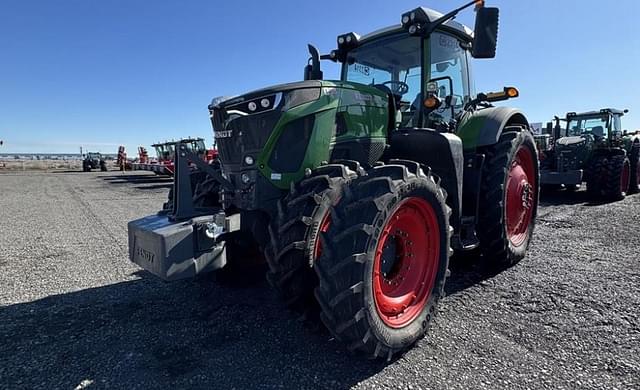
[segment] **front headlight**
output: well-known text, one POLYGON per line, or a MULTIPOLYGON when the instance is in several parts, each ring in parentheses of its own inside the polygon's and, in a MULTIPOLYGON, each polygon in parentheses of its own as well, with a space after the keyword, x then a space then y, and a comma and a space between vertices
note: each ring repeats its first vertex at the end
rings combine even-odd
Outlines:
POLYGON ((284 98, 283 110, 287 110, 294 107, 320 99, 320 88, 305 88, 303 89, 297 89, 287 92, 284 98))

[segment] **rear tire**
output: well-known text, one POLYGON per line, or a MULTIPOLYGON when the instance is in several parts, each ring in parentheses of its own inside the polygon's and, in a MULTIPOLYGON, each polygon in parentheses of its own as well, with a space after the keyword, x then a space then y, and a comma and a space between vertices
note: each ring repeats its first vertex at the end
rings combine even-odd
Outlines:
POLYGON ((539 197, 539 168, 534 140, 530 132, 520 127, 508 127, 496 144, 485 148, 486 160, 483 171, 479 219, 477 228, 481 251, 489 265, 503 268, 516 264, 525 256, 534 229, 539 197))
POLYGON ((640 143, 634 143, 632 147, 631 151, 629 155, 630 165, 630 182, 628 194, 634 194, 640 192, 640 143))
POLYGON ((451 252, 450 245, 451 229, 449 224, 450 210, 446 204, 446 193, 439 184, 439 178, 425 171, 415 162, 391 160, 390 165, 377 166, 368 171, 368 175, 352 181, 344 191, 344 197, 332 211, 332 228, 322 236, 323 252, 315 267, 320 282, 315 295, 322 309, 321 317, 324 324, 336 338, 346 344, 350 351, 360 353, 370 358, 383 358, 389 360, 396 354, 409 348, 424 335, 436 313, 436 306, 444 294, 444 286, 451 252))
POLYGON ((319 167, 307 177, 292 187, 290 193, 279 202, 277 216, 269 228, 270 244, 265 252, 269 268, 267 279, 284 301, 288 308, 304 315, 309 319, 316 319, 319 308, 314 297, 314 289, 319 283, 313 268, 321 250, 319 232, 326 232, 330 225, 329 209, 341 199, 344 185, 356 177, 362 175, 363 171, 358 162, 352 162, 349 167, 342 164, 332 164, 319 167))
POLYGON ((630 163, 626 155, 612 155, 606 160, 606 164, 604 166, 604 180, 602 188, 602 194, 605 200, 614 201, 618 201, 624 199, 629 189, 630 177, 630 163))

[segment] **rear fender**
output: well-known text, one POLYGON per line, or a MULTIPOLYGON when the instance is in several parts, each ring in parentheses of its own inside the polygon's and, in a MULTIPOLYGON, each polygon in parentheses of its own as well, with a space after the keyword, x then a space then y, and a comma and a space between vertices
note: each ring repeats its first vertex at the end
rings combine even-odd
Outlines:
POLYGON ((507 107, 491 107, 474 112, 463 119, 458 129, 457 134, 462 140, 463 146, 465 151, 473 151, 480 147, 496 144, 506 127, 519 125, 525 128, 529 129, 529 123, 523 113, 516 109, 507 107))
POLYGON ((431 168, 433 172, 441 178, 441 185, 447 192, 447 203, 452 209, 451 225, 457 233, 460 223, 463 171, 464 160, 462 142, 457 135, 446 133, 440 133, 431 129, 402 129, 392 133, 390 137, 390 147, 385 154, 385 160, 392 159, 403 159, 415 161, 431 168))

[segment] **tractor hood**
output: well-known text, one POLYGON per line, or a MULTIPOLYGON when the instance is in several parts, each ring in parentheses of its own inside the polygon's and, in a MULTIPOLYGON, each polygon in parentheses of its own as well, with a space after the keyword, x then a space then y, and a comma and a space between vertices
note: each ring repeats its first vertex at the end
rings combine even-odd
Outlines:
POLYGON ((567 137, 563 137, 558 139, 557 141, 557 145, 566 146, 574 146, 586 143, 586 139, 584 137, 580 136, 569 136, 567 137))
POLYGON ((219 157, 225 173, 237 188, 246 192, 252 192, 252 184, 264 179, 279 189, 287 189, 291 181, 300 180, 307 168, 313 169, 325 161, 336 159, 355 159, 362 161, 379 158, 383 150, 390 122, 389 97, 385 92, 371 86, 341 81, 308 80, 300 82, 277 85, 250 92, 236 97, 213 99, 209 107, 219 157), (377 152, 371 153, 372 147, 377 152))
MULTIPOLYGON (((337 81, 306 80, 298 82, 280 84, 252 91, 242 95, 230 96, 224 96, 213 98, 211 103, 208 108, 211 110, 230 107, 240 105, 243 103, 249 104, 253 99, 257 99, 271 95, 280 93, 285 94, 292 91, 326 88, 343 88, 351 90, 363 90, 370 94, 382 98, 386 98, 386 94, 379 89, 361 84, 351 82, 337 81)), ((258 106, 256 112, 262 107, 258 106)))
POLYGON ((593 137, 587 134, 579 136, 570 136, 559 138, 556 142, 556 155, 557 159, 556 163, 559 170, 571 170, 580 169, 588 160, 590 154, 593 147, 594 141, 593 137))
POLYGON ((373 122, 367 111, 374 111, 374 122, 378 126, 385 126, 384 132, 388 123, 389 98, 385 92, 373 87, 361 84, 341 81, 307 80, 306 81, 277 85, 257 90, 239 96, 214 98, 209 107, 214 134, 223 163, 230 165, 242 164, 244 156, 250 151, 253 157, 267 146, 274 129, 305 117, 314 121, 314 126, 319 126, 315 122, 319 115, 323 117, 322 126, 331 127, 335 133, 336 123, 350 118, 354 126, 363 127, 353 122, 363 120, 368 126, 373 122), (348 107, 359 107, 359 113, 354 109, 348 107))
POLYGON ((232 106, 240 103, 247 102, 252 99, 258 98, 272 94, 286 92, 298 89, 317 88, 321 88, 323 83, 321 81, 313 80, 308 80, 308 81, 280 84, 249 92, 245 94, 228 97, 224 96, 214 98, 209 106, 210 111, 215 108, 232 106))

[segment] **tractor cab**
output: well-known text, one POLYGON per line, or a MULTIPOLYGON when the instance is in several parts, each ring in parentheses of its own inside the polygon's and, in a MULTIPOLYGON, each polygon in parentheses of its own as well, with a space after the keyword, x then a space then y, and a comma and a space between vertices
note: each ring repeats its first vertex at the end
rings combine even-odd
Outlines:
POLYGON ((172 159, 173 151, 173 144, 167 143, 162 143, 158 144, 153 144, 152 146, 155 150, 158 162, 165 162, 172 159))
POLYGON ((170 141, 151 145, 155 148, 158 162, 168 164, 174 160, 175 150, 175 144, 183 145, 190 152, 200 156, 204 156, 206 152, 206 147, 203 138, 186 138, 175 141, 170 141))
POLYGON ((90 160, 96 160, 98 161, 102 159, 102 157, 100 153, 98 152, 88 152, 86 156, 87 159, 90 160))
POLYGON ((202 138, 198 138, 194 139, 188 138, 190 139, 186 139, 179 141, 187 146, 185 148, 195 154, 202 155, 205 153, 206 149, 204 141, 202 138))
MULTIPOLYGON (((457 10, 445 15, 430 9, 420 7, 402 15, 401 24, 373 32, 362 37, 352 32, 337 37, 338 49, 323 57, 342 63, 341 81, 374 87, 389 96, 390 132, 400 128, 431 128, 446 132, 454 132, 464 112, 477 98, 471 78, 470 66, 472 58, 494 58, 497 36, 497 9, 477 6, 476 32, 453 20, 452 16, 457 10)), ((482 94, 482 100, 495 101, 517 96, 517 90, 510 88, 511 95, 505 95, 506 90, 498 93, 482 94)))
POLYGON ((596 111, 586 112, 578 114, 574 112, 568 113, 566 117, 567 126, 566 127, 565 137, 558 139, 559 142, 564 139, 563 144, 577 143, 581 139, 588 140, 592 139, 597 143, 606 146, 613 141, 618 140, 622 138, 622 133, 621 117, 628 111, 607 108, 596 111))
POLYGON ((393 116, 392 127, 433 127, 438 123, 448 123, 457 113, 461 112, 465 104, 471 100, 472 92, 468 76, 469 50, 465 50, 461 45, 469 45, 472 39, 469 31, 450 23, 454 27, 448 30, 434 32, 428 39, 407 35, 400 26, 394 31, 375 33, 361 39, 362 43, 347 53, 342 68, 342 81, 374 86, 391 96, 390 105, 393 116), (419 114, 423 105, 423 84, 431 88, 426 92, 441 102, 439 108, 429 111, 422 121, 419 114), (430 59, 430 65, 423 70, 422 64, 423 55, 430 59))

